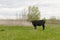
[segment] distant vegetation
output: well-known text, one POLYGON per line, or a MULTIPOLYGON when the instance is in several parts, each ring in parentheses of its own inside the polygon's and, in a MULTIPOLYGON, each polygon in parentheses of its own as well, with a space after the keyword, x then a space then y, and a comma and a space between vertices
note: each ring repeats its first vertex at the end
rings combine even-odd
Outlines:
POLYGON ((57 24, 55 25, 59 24, 60 26, 60 19, 56 19, 56 17, 52 16, 51 18, 46 20, 46 23, 49 24, 57 24))
POLYGON ((35 20, 39 20, 40 18, 40 12, 38 7, 34 6, 29 6, 28 11, 28 16, 27 14, 28 21, 35 20))

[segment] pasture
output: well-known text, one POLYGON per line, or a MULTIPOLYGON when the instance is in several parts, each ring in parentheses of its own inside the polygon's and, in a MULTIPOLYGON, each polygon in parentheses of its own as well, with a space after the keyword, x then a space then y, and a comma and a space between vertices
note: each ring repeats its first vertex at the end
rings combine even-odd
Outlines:
POLYGON ((46 26, 45 30, 42 30, 42 27, 38 27, 37 30, 34 30, 32 26, 2 26, 1 24, 0 29, 0 40, 60 40, 60 25, 46 25, 46 26))

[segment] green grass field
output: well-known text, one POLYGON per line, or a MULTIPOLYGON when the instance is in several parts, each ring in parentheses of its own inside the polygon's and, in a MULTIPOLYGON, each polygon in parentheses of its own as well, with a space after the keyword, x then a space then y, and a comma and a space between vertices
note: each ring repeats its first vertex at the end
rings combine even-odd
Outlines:
POLYGON ((45 30, 42 30, 42 27, 38 27, 37 30, 34 30, 33 27, 32 27, 24 26, 26 27, 22 26, 0 26, 0 40, 60 40, 60 26, 58 25, 53 26, 51 25, 47 25, 45 30))

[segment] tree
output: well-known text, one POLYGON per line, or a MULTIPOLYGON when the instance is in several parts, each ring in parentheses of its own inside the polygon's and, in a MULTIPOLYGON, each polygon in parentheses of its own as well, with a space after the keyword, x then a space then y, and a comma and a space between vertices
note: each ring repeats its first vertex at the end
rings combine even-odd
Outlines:
POLYGON ((50 18, 51 23, 54 24, 56 23, 56 18, 57 17, 53 16, 50 18))
POLYGON ((28 11, 28 21, 35 20, 39 20, 40 18, 40 12, 38 8, 39 7, 33 6, 29 6, 28 11))

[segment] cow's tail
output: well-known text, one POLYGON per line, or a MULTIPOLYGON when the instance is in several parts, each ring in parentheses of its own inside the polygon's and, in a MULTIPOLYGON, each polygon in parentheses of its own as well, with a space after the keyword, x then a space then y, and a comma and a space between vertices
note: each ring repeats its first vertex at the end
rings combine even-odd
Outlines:
POLYGON ((45 24, 45 20, 43 20, 44 25, 45 24))

